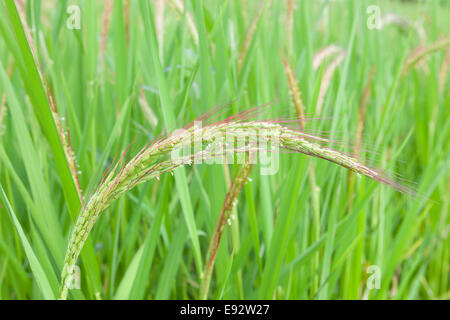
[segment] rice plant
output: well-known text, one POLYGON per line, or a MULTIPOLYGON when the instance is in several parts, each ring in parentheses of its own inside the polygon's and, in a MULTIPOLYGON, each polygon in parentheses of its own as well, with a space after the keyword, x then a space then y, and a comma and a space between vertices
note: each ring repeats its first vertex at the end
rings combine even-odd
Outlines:
POLYGON ((445 1, 315 1, 297 0, 193 1, 169 0, 147 1, 108 0, 102 1, 73 0, 6 1, 0 7, 0 299, 448 299, 450 292, 449 141, 450 117, 448 70, 450 43, 450 5, 445 1))

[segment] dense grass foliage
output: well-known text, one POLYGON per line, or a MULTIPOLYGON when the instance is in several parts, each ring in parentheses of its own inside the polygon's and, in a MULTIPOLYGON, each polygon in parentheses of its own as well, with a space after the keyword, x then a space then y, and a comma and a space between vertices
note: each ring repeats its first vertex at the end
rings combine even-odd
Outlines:
POLYGON ((448 68, 450 61, 450 3, 446 1, 387 1, 229 0, 217 1, 195 0, 15 1, 5 0, 0 6, 0 299, 58 299, 64 258, 76 219, 106 175, 120 158, 119 168, 151 141, 188 124, 224 104, 214 122, 261 105, 264 119, 290 119, 290 127, 332 140, 332 147, 398 176, 395 181, 418 190, 415 196, 396 191, 403 186, 390 187, 322 159, 300 154, 280 153, 278 171, 272 175, 260 175, 260 164, 202 164, 177 168, 130 189, 101 212, 77 260, 79 287, 68 291, 69 299, 450 299, 450 162, 450 102, 448 68), (374 28, 379 8, 380 28, 374 28))

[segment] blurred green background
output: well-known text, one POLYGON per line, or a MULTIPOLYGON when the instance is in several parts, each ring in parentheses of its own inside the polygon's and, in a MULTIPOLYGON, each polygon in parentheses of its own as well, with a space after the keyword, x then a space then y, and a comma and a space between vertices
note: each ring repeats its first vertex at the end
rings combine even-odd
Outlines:
MULTIPOLYGON (((327 161, 296 154, 281 154, 278 173, 270 176, 260 175, 256 165, 242 191, 218 249, 208 299, 446 299, 450 298, 449 180, 450 99, 448 82, 450 13, 450 1, 343 1, 162 0, 148 1, 149 7, 138 0, 74 1, 30 0, 6 1, 0 5, 0 185, 0 299, 56 299, 65 251, 80 203, 52 116, 48 96, 52 97, 65 132, 69 132, 83 196, 86 202, 115 156, 130 146, 130 157, 155 137, 185 125, 218 106, 240 98, 229 107, 223 117, 271 102, 265 117, 296 117, 283 58, 296 76, 308 120, 306 131, 324 133, 331 139, 345 142, 338 149, 353 154, 352 142, 374 153, 360 155, 363 160, 375 159, 375 166, 401 175, 413 183, 419 194, 412 198, 366 178, 361 178, 327 161), (24 36, 28 33, 39 64, 33 59, 24 36), (48 86, 41 86, 38 70, 48 86)), ((134 188, 104 212, 90 235, 80 260, 80 289, 70 290, 70 299, 198 299, 206 264, 206 252, 231 181, 239 165, 201 165, 184 168, 177 176, 167 175, 134 188)))

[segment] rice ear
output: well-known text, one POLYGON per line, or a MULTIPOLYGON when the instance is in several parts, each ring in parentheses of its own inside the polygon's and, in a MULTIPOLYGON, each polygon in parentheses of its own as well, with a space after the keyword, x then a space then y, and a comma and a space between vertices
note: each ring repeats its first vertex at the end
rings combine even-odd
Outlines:
MULTIPOLYGON (((260 18, 266 5, 267 0, 261 3, 259 10, 256 16, 253 20, 248 30, 244 41, 242 47, 238 60, 238 69, 239 71, 242 67, 253 37, 260 18)), ((269 0, 269 5, 271 4, 269 0)))
POLYGON ((37 72, 44 89, 56 128, 68 166, 71 175, 80 201, 81 206, 83 206, 82 194, 78 176, 78 173, 76 159, 70 141, 69 131, 65 132, 62 124, 61 117, 58 113, 58 111, 52 95, 51 89, 47 80, 41 69, 32 35, 32 31, 28 25, 26 17, 26 5, 25 1, 17 1, 17 9, 30 50, 36 67, 37 72))
POLYGON ((61 276, 60 299, 66 299, 72 278, 75 264, 89 234, 100 215, 107 208, 117 199, 138 184, 158 177, 179 167, 198 163, 198 159, 208 161, 228 155, 243 154, 262 151, 269 152, 278 152, 267 147, 268 142, 278 149, 303 154, 326 160, 365 176, 388 185, 401 192, 408 194, 414 194, 411 190, 404 186, 395 182, 378 170, 370 168, 351 156, 322 145, 329 142, 325 139, 290 129, 272 121, 254 121, 244 120, 251 116, 251 112, 245 112, 219 122, 202 127, 192 126, 187 129, 181 129, 166 137, 159 139, 145 147, 120 169, 118 164, 123 160, 125 152, 89 200, 82 210, 75 224, 69 243, 61 276), (190 148, 198 142, 201 148, 192 154, 173 159, 169 157, 174 152, 186 148, 190 148), (233 146, 227 146, 222 139, 225 135, 234 139, 242 139, 246 142, 239 148, 233 146), (258 135, 259 140, 256 146, 250 142, 254 132, 268 131, 268 136, 258 135), (224 148, 220 152, 216 151, 218 146, 224 148))
POLYGON ((314 54, 313 61, 313 70, 317 70, 320 66, 328 57, 332 57, 339 53, 343 52, 344 50, 340 47, 334 44, 325 47, 320 50, 314 54))
POLYGON ((179 17, 183 17, 184 14, 186 14, 186 20, 187 26, 190 32, 195 45, 198 47, 199 41, 198 31, 195 23, 193 19, 191 14, 188 12, 184 13, 185 9, 184 6, 183 1, 179 0, 168 0, 168 3, 173 10, 177 13, 179 17))
POLYGON ((298 86, 298 82, 294 72, 288 63, 285 58, 282 57, 283 63, 285 70, 289 87, 290 95, 291 95, 291 99, 295 107, 297 115, 299 119, 299 125, 300 131, 304 131, 305 114, 303 102, 301 96, 301 92, 298 86))
POLYGON ((201 299, 207 299, 211 277, 214 266, 215 260, 222 236, 226 226, 230 221, 230 216, 232 211, 236 206, 238 197, 240 193, 252 170, 252 164, 248 163, 243 164, 241 168, 237 173, 233 180, 225 198, 220 215, 213 234, 209 244, 206 259, 207 262, 202 284, 201 295, 201 299))
POLYGON ((445 49, 450 46, 450 38, 443 38, 427 46, 420 46, 415 49, 409 56, 405 61, 403 67, 401 74, 402 79, 410 71, 421 61, 431 54, 437 51, 445 49))
POLYGON ((329 66, 325 69, 320 87, 319 92, 317 105, 316 110, 316 114, 320 116, 322 109, 326 93, 330 84, 335 71, 338 66, 343 62, 345 57, 346 57, 346 53, 345 51, 338 53, 338 56, 333 59, 329 66))
POLYGON ((113 0, 105 0, 104 3, 104 7, 102 17, 102 26, 100 38, 100 56, 103 60, 104 59, 104 55, 106 48, 107 41, 109 30, 112 12, 113 10, 113 0))

